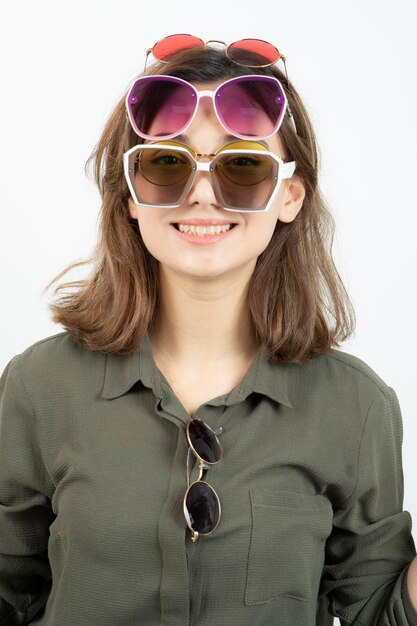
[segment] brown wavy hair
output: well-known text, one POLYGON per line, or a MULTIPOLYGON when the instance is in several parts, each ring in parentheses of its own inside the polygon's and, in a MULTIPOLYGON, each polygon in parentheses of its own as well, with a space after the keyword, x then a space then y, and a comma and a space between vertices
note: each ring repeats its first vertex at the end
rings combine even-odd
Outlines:
MULTIPOLYGON (((248 303, 257 339, 267 350, 268 357, 274 362, 306 362, 348 338, 354 332, 355 314, 351 302, 333 261, 332 252, 335 223, 318 186, 318 148, 313 128, 305 107, 294 86, 277 66, 262 68, 242 67, 230 61, 223 50, 207 46, 177 53, 168 63, 156 62, 142 74, 168 74, 196 83, 205 83, 247 74, 263 74, 277 77, 283 86, 297 127, 297 135, 287 114, 279 131, 286 153, 286 160, 296 160, 295 174, 302 178, 306 192, 301 210, 292 222, 284 223, 278 220, 272 237, 267 247, 259 256, 248 286, 248 303)), ((53 321, 62 325, 75 340, 89 350, 124 355, 136 350, 154 322, 159 296, 159 263, 146 249, 136 220, 131 217, 128 208, 129 192, 123 171, 123 153, 133 146, 144 142, 132 131, 125 109, 125 92, 108 118, 101 136, 85 165, 87 176, 91 166, 102 200, 99 223, 99 235, 91 258, 71 264, 48 283, 42 294, 72 269, 92 262, 92 268, 88 278, 57 285, 53 296, 62 290, 73 289, 49 304, 53 321)))

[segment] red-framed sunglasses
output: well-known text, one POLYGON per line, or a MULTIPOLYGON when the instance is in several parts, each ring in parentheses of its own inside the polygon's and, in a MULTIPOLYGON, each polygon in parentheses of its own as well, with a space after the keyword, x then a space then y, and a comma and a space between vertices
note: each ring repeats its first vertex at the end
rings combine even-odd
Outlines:
POLYGON ((239 65, 246 67, 267 67, 276 63, 281 59, 283 61, 287 80, 288 82, 288 76, 286 66, 286 58, 274 45, 261 39, 247 38, 241 39, 230 44, 220 40, 209 40, 205 43, 201 38, 188 34, 175 34, 164 37, 146 51, 146 55, 144 71, 146 70, 146 66, 149 54, 152 54, 158 60, 162 62, 167 62, 173 56, 181 51, 197 47, 204 47, 211 43, 219 43, 226 46, 225 52, 229 59, 239 65))

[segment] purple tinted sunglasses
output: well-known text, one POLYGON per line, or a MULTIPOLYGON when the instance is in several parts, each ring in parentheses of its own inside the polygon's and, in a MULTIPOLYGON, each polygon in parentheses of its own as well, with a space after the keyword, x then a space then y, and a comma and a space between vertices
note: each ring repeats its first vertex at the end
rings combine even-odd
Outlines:
POLYGON ((282 123, 286 109, 296 133, 295 121, 288 111, 287 97, 278 78, 262 75, 246 75, 233 78, 222 83, 214 90, 198 90, 190 83, 180 78, 166 75, 149 75, 140 77, 133 82, 126 97, 126 109, 131 124, 136 134, 145 139, 160 140, 174 138, 185 130, 192 122, 196 114, 200 98, 206 96, 212 98, 214 110, 219 121, 228 132, 239 138, 256 140, 269 137, 278 131, 282 123))

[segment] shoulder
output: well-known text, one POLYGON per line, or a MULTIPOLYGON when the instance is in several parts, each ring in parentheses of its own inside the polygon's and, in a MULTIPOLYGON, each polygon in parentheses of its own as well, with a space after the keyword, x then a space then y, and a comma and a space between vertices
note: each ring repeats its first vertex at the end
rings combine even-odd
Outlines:
POLYGON ((373 368, 370 364, 354 354, 334 348, 333 347, 327 355, 329 368, 334 370, 339 376, 343 377, 347 376, 353 380, 360 380, 376 392, 378 390, 383 391, 387 389, 387 384, 373 368))
POLYGON ((89 352, 83 347, 74 341, 68 331, 64 331, 41 339, 28 346, 25 350, 13 357, 18 367, 40 374, 43 370, 52 371, 63 364, 70 365, 72 361, 81 359, 89 352))
POLYGON ((10 361, 19 371, 22 380, 29 394, 52 393, 56 390, 69 392, 79 385, 101 376, 105 361, 104 353, 90 351, 74 340, 68 331, 65 331, 46 337, 33 343, 20 353, 16 354, 10 361))
POLYGON ((20 361, 43 356, 53 356, 58 354, 62 354, 63 351, 67 352, 71 352, 75 350, 83 350, 84 348, 75 342, 68 331, 63 331, 43 338, 33 343, 16 356, 18 356, 20 361))
POLYGON ((320 355, 311 361, 299 367, 296 379, 298 391, 297 395, 304 408, 313 401, 326 402, 327 406, 338 412, 342 410, 344 414, 348 411, 353 410, 362 414, 366 413, 375 398, 383 398, 390 395, 392 391, 388 384, 381 376, 369 363, 352 353, 335 348, 331 348, 327 353, 320 355))

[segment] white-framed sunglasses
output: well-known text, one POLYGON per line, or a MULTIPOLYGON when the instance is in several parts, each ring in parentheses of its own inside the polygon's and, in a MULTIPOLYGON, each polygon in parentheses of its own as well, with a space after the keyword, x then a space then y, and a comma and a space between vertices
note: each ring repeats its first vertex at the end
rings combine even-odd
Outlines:
POLYGON ((124 153, 123 161, 125 178, 135 205, 147 207, 175 208, 180 206, 193 185, 197 172, 202 171, 209 172, 216 200, 225 210, 239 212, 263 212, 269 209, 278 191, 282 181, 293 176, 296 166, 296 161, 285 162, 260 142, 238 140, 222 146, 213 154, 198 154, 190 147, 175 141, 166 141, 136 145, 124 153), (196 157, 212 157, 210 161, 200 162, 196 157))

